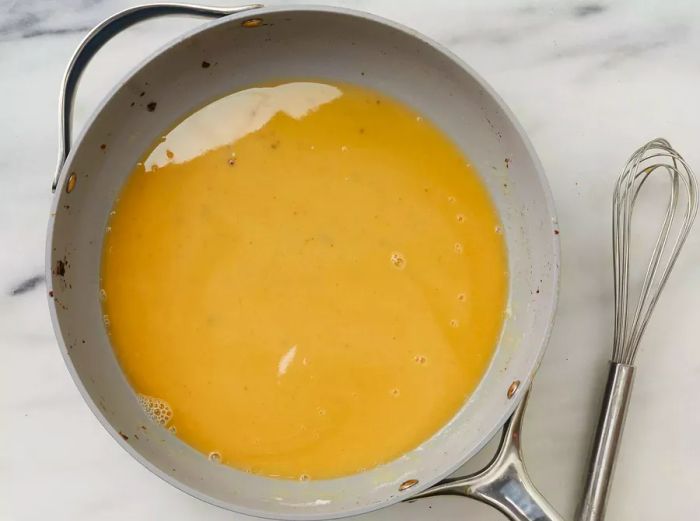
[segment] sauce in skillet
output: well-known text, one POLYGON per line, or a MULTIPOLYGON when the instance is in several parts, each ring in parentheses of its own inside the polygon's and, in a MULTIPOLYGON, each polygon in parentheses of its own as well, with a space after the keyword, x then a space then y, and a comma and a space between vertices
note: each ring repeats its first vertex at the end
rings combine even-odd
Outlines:
POLYGON ((214 102, 185 119, 152 148, 130 176, 117 201, 105 235, 102 263, 103 306, 111 341, 122 368, 152 416, 212 460, 262 475, 293 479, 322 479, 352 474, 394 459, 414 448, 441 429, 462 406, 485 372, 500 334, 507 294, 506 254, 497 214, 476 172, 452 142, 430 122, 406 106, 377 92, 346 84, 292 82, 244 90, 214 102))

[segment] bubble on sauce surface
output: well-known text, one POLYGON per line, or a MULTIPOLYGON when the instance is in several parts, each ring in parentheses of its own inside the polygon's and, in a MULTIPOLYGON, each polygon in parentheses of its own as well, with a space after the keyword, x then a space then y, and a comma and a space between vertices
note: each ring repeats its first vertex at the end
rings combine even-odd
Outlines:
POLYGON ((390 258, 391 262, 395 268, 400 269, 404 269, 406 264, 406 260, 402 253, 398 252, 392 252, 390 258))
POLYGON ((419 364, 423 365, 427 362, 427 358, 423 355, 418 355, 414 356, 414 361, 419 364))
POLYGON ((459 327, 459 321, 456 319, 451 319, 449 323, 451 327, 455 328, 459 327))
POLYGON ((111 323, 110 320, 109 316, 106 314, 104 315, 103 316, 103 322, 106 328, 109 328, 111 323))
POLYGON ((464 222, 465 218, 466 217, 462 214, 457 214, 456 217, 457 222, 461 223, 464 222))
POLYGON ((466 300, 466 295, 464 292, 460 292, 457 296, 457 300, 461 302, 465 302, 466 300))
POLYGON ((106 291, 102 288, 99 291, 99 297, 101 301, 105 301, 107 297, 106 291))
POLYGON ((139 403, 149 418, 154 422, 166 427, 174 415, 171 407, 165 400, 139 393, 137 396, 139 403))
POLYGON ((400 389, 396 388, 394 388, 390 390, 390 394, 394 397, 396 397, 400 396, 400 389))
POLYGON ((504 233, 503 232, 502 227, 500 225, 496 225, 498 226, 495 226, 495 233, 500 234, 504 233))
POLYGON ((213 451, 208 454, 208 458, 210 462, 216 463, 220 463, 222 459, 221 454, 217 451, 213 451))
POLYGON ((299 481, 308 481, 310 478, 311 477, 307 474, 301 474, 299 477, 299 481))
POLYGON ((464 253, 463 252, 463 246, 461 243, 457 242, 456 244, 455 242, 454 249, 455 253, 460 254, 464 253))
POLYGON ((454 196, 447 196, 449 197, 447 199, 448 203, 453 204, 455 203, 456 199, 454 196))

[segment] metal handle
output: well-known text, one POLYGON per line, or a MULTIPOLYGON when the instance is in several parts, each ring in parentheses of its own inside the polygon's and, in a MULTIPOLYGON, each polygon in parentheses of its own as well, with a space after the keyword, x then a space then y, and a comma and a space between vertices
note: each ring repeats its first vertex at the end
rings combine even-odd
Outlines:
POLYGON ((607 500, 613 476, 616 458, 622 435, 634 377, 634 367, 626 364, 611 362, 610 369, 599 420, 593 443, 592 455, 589 466, 583 499, 579 511, 578 520, 583 521, 600 521, 604 519, 607 500))
POLYGON ((57 165, 52 184, 52 193, 56 190, 61 170, 71 148, 71 119, 75 92, 79 79, 90 60, 105 43, 125 29, 135 24, 148 19, 168 15, 191 15, 212 18, 217 18, 260 7, 261 3, 235 7, 213 7, 174 3, 164 3, 162 4, 149 4, 138 6, 124 10, 108 18, 92 29, 78 46, 71 59, 64 75, 59 101, 59 140, 57 165))
POLYGON ((444 480, 433 487, 411 497, 408 501, 428 497, 446 495, 455 495, 473 498, 494 507, 513 521, 564 521, 562 518, 535 487, 525 469, 521 447, 521 436, 522 422, 528 398, 526 394, 504 427, 500 443, 495 456, 484 469, 468 476, 444 480))

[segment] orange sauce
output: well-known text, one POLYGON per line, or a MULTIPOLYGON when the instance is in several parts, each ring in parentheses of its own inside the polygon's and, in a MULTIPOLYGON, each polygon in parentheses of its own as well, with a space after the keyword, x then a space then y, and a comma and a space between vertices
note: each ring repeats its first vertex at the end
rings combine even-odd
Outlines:
POLYGON ((506 252, 496 211, 476 172, 456 147, 438 128, 407 106, 377 92, 346 84, 293 82, 244 90, 212 103, 183 121, 158 142, 131 174, 116 203, 105 238, 102 265, 103 306, 113 347, 126 375, 144 403, 161 403, 155 415, 180 438, 213 460, 262 475, 293 479, 325 479, 359 472, 407 453, 441 429, 464 403, 485 372, 500 334, 507 294, 506 252))

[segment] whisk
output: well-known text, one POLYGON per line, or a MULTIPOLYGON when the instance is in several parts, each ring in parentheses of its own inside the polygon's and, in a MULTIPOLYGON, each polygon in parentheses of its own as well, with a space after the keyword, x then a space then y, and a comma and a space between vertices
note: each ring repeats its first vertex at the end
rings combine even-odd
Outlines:
POLYGON ((578 517, 579 521, 600 521, 604 519, 607 498, 613 474, 616 457, 621 439, 635 371, 634 363, 640 342, 651 315, 691 227, 697 212, 698 198, 696 182, 693 173, 682 157, 671 146, 667 140, 658 138, 639 148, 630 158, 615 187, 613 202, 613 249, 615 314, 612 358, 599 421, 595 435, 584 494, 578 517), (670 183, 668 204, 659 235, 653 248, 642 284, 636 308, 630 314, 629 272, 632 213, 639 191, 650 176, 654 173, 667 173, 670 183), (670 234, 680 210, 680 226, 676 223, 677 234, 670 234))

